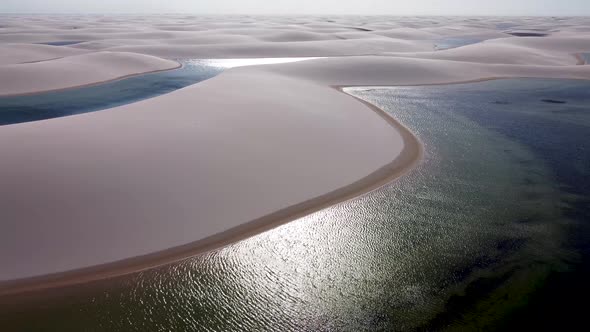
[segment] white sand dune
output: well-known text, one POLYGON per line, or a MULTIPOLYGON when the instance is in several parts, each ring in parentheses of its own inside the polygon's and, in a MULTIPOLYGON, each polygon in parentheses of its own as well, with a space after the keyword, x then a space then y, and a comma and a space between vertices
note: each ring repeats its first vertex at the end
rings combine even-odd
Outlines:
POLYGON ((576 65, 577 59, 570 53, 551 50, 546 50, 510 42, 510 41, 503 40, 498 42, 488 41, 480 43, 468 45, 462 47, 430 52, 408 53, 395 52, 383 54, 405 57, 413 57, 418 58, 448 60, 464 62, 472 62, 492 64, 505 64, 538 65, 556 66, 561 65, 576 65))
POLYGON ((315 32, 299 31, 289 31, 279 32, 273 31, 271 34, 260 36, 257 38, 263 41, 279 42, 292 41, 312 41, 331 40, 335 38, 330 34, 324 34, 315 32))
POLYGON ((441 36, 431 32, 430 32, 419 29, 406 27, 404 28, 398 28, 382 30, 383 29, 379 30, 376 34, 388 37, 397 39, 412 40, 433 40, 441 36))
POLYGON ((0 95, 14 95, 55 90, 98 83, 137 74, 174 68, 180 66, 176 62, 145 55, 119 52, 101 52, 65 57, 46 61, 23 64, 0 65, 0 95))
POLYGON ((543 66, 475 63, 429 59, 401 58, 378 56, 366 56, 364 57, 348 57, 311 60, 305 62, 264 66, 265 70, 291 77, 309 80, 323 85, 336 86, 373 86, 406 85, 441 84, 452 82, 462 82, 493 78, 538 77, 557 78, 590 79, 590 66, 571 65, 567 66, 543 66))
MULTIPOLYGON (((116 47, 123 45, 150 45, 155 42, 151 40, 147 40, 121 39, 110 39, 108 40, 102 40, 90 41, 82 42, 68 47, 70 48, 93 51, 97 52, 102 51, 109 48, 116 47)), ((169 41, 171 42, 184 39, 174 39, 169 41)))
POLYGON ((580 33, 575 36, 568 35, 562 36, 534 37, 513 37, 505 39, 489 41, 489 43, 497 43, 517 45, 551 53, 559 52, 560 53, 567 53, 582 52, 590 50, 590 44, 588 41, 590 37, 590 33, 580 33))
POLYGON ((230 44, 198 45, 161 45, 135 46, 124 46, 107 48, 112 51, 140 53, 169 58, 180 57, 217 58, 262 57, 310 57, 376 54, 391 51, 420 51, 433 50, 432 42, 412 42, 401 40, 376 38, 368 39, 333 40, 298 42, 266 42, 230 44))
POLYGON ((55 46, 34 44, 0 44, 0 65, 27 63, 43 61, 55 59, 63 57, 86 53, 86 51, 71 48, 55 46))
MULTIPOLYGON (((384 180, 398 175, 418 156, 415 137, 363 103, 330 87, 337 86, 440 84, 493 78, 538 77, 590 79, 590 66, 577 66, 572 54, 590 50, 590 33, 579 27, 590 25, 590 19, 510 18, 278 17, 203 17, 181 16, 143 17, 47 17, 8 17, 1 23, 0 43, 26 43, 57 40, 82 40, 87 42, 68 48, 90 52, 37 63, 0 65, 0 94, 23 93, 88 84, 131 74, 174 67, 177 63, 167 60, 177 57, 210 58, 314 56, 334 57, 287 64, 266 65, 231 69, 214 79, 145 101, 95 113, 0 127, 0 175, 4 184, 0 190, 0 218, 4 231, 0 235, 0 279, 5 281, 94 266, 191 244, 180 251, 172 251, 167 259, 222 245, 379 185, 384 180), (443 51, 433 51, 434 40, 467 36, 487 41, 443 51), (509 29, 542 29, 553 31, 550 37, 509 37, 503 32, 509 29)), ((93 271, 75 280, 87 280, 107 274, 93 271)), ((0 282, 0 292, 15 285, 0 282)))
MULTIPOLYGON (((258 39, 251 36, 243 35, 231 35, 217 34, 213 35, 205 34, 196 35, 187 38, 180 38, 168 40, 162 40, 159 42, 163 44, 178 45, 196 45, 219 44, 224 44, 247 43, 253 43, 258 41, 258 39)), ((122 43, 114 43, 113 47, 120 46, 122 43)))

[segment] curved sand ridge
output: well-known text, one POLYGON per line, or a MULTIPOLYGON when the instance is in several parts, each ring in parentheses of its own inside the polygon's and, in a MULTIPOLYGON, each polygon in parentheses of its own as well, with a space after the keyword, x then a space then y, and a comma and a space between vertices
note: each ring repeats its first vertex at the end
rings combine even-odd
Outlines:
MULTIPOLYGON (((345 55, 352 50, 379 55, 330 58, 295 63, 232 69, 213 79, 157 98, 96 113, 2 127, 0 131, 0 149, 3 153, 0 174, 5 184, 0 192, 1 217, 8 232, 1 235, 0 265, 11 268, 2 270, 0 293, 84 281, 153 266, 232 242, 374 188, 398 176, 416 161, 421 152, 416 138, 382 112, 335 90, 333 86, 434 84, 506 77, 546 77, 590 79, 590 67, 573 65, 571 36, 563 31, 564 37, 552 37, 556 44, 525 41, 522 45, 502 48, 507 59, 521 57, 520 52, 524 47, 539 55, 532 64, 521 61, 504 61, 499 57, 486 58, 482 46, 502 39, 456 49, 454 59, 436 59, 436 53, 400 55, 397 48, 395 56, 365 46, 356 39, 343 40, 317 52, 345 55), (44 275, 57 272, 54 276, 10 282, 17 279, 44 275), (100 264, 105 265, 65 274, 59 273, 100 264)), ((303 29, 334 36, 340 33, 363 32, 350 28, 362 26, 367 34, 407 25, 406 34, 412 29, 449 35, 469 32, 483 34, 486 26, 495 25, 484 20, 457 28, 458 21, 450 21, 452 28, 428 28, 428 19, 415 19, 400 23, 375 22, 363 25, 348 18, 334 24, 308 22, 310 18, 276 18, 283 28, 269 27, 263 19, 251 37, 257 38, 273 29, 282 34, 289 29, 303 29), (301 19, 297 28, 291 26, 301 19)), ((264 42, 250 44, 253 54, 290 55, 304 42, 264 42)), ((217 45, 215 51, 233 56, 236 45, 217 45)), ((177 49, 152 44, 162 55, 175 56, 177 49)), ((199 26, 168 22, 165 29, 184 28, 199 26)), ((230 30, 225 23, 223 34, 241 30, 237 21, 230 30)), ((310 38, 310 34, 285 34, 291 38, 310 38)), ((503 45, 518 44, 518 38, 508 37, 503 45)), ((189 46, 183 52, 199 52, 198 47, 189 46)), ((575 37, 590 40, 588 32, 575 37)), ((324 41, 312 40, 311 48, 324 41)), ((122 22, 108 22, 109 26, 116 26, 122 22)), ((451 51, 440 51, 442 58, 451 51)), ((201 22, 203 27, 216 24, 201 22)))
POLYGON ((69 56, 87 53, 87 51, 80 49, 46 45, 28 44, 8 44, 6 45, 0 45, 0 66, 5 65, 37 62, 51 60, 64 57, 69 56))
POLYGON ((179 67, 177 62, 140 54, 113 52, 98 52, 59 58, 52 60, 30 63, 20 64, 0 65, 0 96, 28 94, 84 86, 117 79, 133 75, 171 69, 179 67))

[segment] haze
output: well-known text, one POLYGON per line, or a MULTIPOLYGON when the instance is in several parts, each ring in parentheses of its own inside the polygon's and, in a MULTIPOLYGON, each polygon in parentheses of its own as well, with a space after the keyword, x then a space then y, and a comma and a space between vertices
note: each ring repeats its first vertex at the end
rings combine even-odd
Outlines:
POLYGON ((228 0, 207 1, 203 0, 104 0, 91 2, 75 0, 2 0, 0 4, 0 13, 180 13, 203 14, 350 14, 369 15, 373 14, 392 15, 482 15, 579 16, 590 15, 590 1, 584 0, 557 1, 551 0, 504 0, 488 1, 466 0, 449 0, 445 1, 435 0, 378 0, 350 1, 328 0, 280 0, 272 1, 254 0, 250 1, 228 0))

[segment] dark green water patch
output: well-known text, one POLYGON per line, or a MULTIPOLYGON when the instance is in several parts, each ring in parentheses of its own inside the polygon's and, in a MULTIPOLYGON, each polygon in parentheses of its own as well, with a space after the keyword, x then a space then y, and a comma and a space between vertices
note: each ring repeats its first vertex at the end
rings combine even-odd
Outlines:
MULTIPOLYGON (((426 88, 415 94, 426 94, 441 105, 448 105, 455 112, 526 147, 538 160, 520 160, 520 165, 527 166, 543 163, 551 173, 550 178, 560 193, 552 201, 559 209, 561 215, 550 221, 561 228, 566 233, 561 245, 551 250, 538 247, 538 251, 547 250, 547 258, 542 258, 539 254, 535 259, 527 253, 526 260, 536 263, 518 267, 518 277, 512 277, 488 296, 482 296, 478 301, 481 311, 466 307, 462 315, 469 313, 469 324, 465 325, 466 320, 454 315, 450 325, 447 313, 455 310, 446 309, 442 315, 448 319, 441 325, 428 325, 437 327, 502 329, 517 327, 534 326, 541 328, 578 325, 585 319, 579 313, 590 293, 590 288, 587 284, 589 273, 589 233, 590 162, 590 122, 590 96, 587 82, 561 80, 508 80, 465 85, 426 88), (511 295, 511 301, 490 301, 511 284, 521 285, 512 289, 514 294, 521 294, 520 300, 511 295), (481 104, 486 100, 495 101, 500 92, 505 103, 499 104, 491 102, 481 104), (488 314, 490 310, 496 312, 492 320, 488 314), (536 98, 548 104, 542 105, 536 102, 536 98), (547 95, 560 99, 542 98, 547 95), (456 104, 457 98, 466 103, 456 104), (529 276, 523 280, 522 275, 529 276)), ((542 202, 547 192, 528 189, 518 201, 542 202)), ((518 220, 523 224, 538 223, 542 215, 533 213, 518 220)), ((533 185, 537 182, 527 177, 524 181, 525 186, 533 185)), ((538 242, 538 238, 534 237, 528 242, 538 242)), ((478 284, 479 278, 470 283, 478 284)))

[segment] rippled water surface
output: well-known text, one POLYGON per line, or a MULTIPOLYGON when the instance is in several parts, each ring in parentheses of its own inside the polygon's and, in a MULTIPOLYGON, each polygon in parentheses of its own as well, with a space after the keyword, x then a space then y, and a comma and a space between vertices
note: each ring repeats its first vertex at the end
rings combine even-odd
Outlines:
POLYGON ((575 314, 585 306, 577 306, 574 299, 589 296, 587 281, 588 228, 590 183, 590 82, 555 80, 501 80, 471 84, 426 87, 354 88, 347 92, 378 105, 412 130, 425 144, 425 159, 411 173, 378 190, 324 210, 233 245, 171 265, 123 277, 21 297, 0 299, 0 324, 9 331, 339 331, 474 329, 499 329, 509 327, 534 327, 536 322, 554 321, 561 327, 567 326, 560 312, 575 314))

